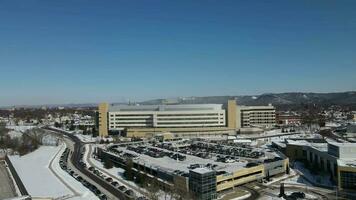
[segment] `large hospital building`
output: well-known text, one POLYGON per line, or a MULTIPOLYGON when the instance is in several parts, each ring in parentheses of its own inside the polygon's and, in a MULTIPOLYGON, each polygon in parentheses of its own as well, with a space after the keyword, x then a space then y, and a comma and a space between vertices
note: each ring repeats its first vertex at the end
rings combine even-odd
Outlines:
POLYGON ((240 129, 246 127, 272 127, 276 124, 275 117, 275 108, 272 106, 237 106, 235 100, 228 100, 226 107, 222 104, 192 104, 170 105, 110 105, 107 103, 100 103, 98 110, 98 121, 99 135, 105 136, 111 133, 120 133, 124 134, 128 137, 150 137, 159 133, 170 133, 177 137, 215 136, 223 134, 228 135, 234 134, 240 129))

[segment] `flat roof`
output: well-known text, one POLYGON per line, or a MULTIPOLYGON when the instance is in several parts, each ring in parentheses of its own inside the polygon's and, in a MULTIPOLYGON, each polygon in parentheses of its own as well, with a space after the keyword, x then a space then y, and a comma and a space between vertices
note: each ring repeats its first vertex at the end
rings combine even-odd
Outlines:
POLYGON ((348 167, 352 167, 356 168, 356 158, 354 159, 339 159, 337 160, 338 166, 348 167))
POLYGON ((242 110, 261 110, 265 109, 270 110, 270 109, 274 109, 276 108, 272 105, 264 106, 248 106, 242 105, 238 105, 236 106, 242 110))
MULTIPOLYGON (((149 166, 155 168, 159 168, 166 171, 170 172, 174 172, 176 170, 185 171, 183 172, 189 173, 189 166, 193 164, 199 164, 204 165, 209 164, 215 164, 218 166, 213 170, 218 171, 225 171, 229 173, 233 173, 239 169, 245 168, 246 165, 250 159, 241 158, 238 162, 231 163, 227 163, 217 162, 213 159, 209 158, 206 159, 195 156, 183 154, 187 158, 183 161, 175 160, 169 157, 165 156, 161 158, 155 158, 148 155, 136 153, 125 148, 127 147, 117 147, 117 149, 130 154, 138 156, 132 160, 143 165, 149 166)), ((164 151, 169 152, 171 151, 160 149, 164 151)), ((157 147, 152 147, 155 148, 157 147)))
POLYGON ((317 150, 326 152, 328 149, 328 143, 312 143, 305 140, 287 140, 287 144, 297 145, 302 146, 307 146, 317 149, 317 150))
POLYGON ((168 132, 172 132, 197 131, 231 131, 236 129, 225 127, 226 126, 222 126, 220 127, 165 127, 147 128, 146 127, 140 128, 136 127, 132 128, 127 128, 127 131, 130 132, 154 132, 161 131, 168 132))
POLYGON ((222 110, 222 104, 181 104, 177 105, 111 105, 109 108, 109 112, 116 112, 123 111, 121 112, 130 111, 195 111, 193 110, 202 111, 211 111, 222 110))
POLYGON ((204 174, 209 173, 214 171, 210 169, 203 167, 205 168, 197 168, 190 171, 192 171, 199 174, 204 174))
POLYGON ((340 147, 356 147, 356 143, 345 143, 347 142, 343 143, 331 142, 329 142, 329 144, 340 147))

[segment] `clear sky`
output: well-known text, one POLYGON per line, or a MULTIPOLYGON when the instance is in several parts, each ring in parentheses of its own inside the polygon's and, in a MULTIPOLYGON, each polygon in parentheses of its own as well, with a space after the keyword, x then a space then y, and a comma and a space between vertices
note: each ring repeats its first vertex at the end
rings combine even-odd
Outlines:
POLYGON ((144 100, 159 97, 258 94, 269 92, 305 91, 316 92, 343 91, 356 90, 356 0, 351 0, 273 0, 269 1, 237 0, 226 1, 222 0, 186 0, 166 1, 146 0, 139 1, 133 0, 71 0, 50 1, 46 0, 1 0, 0 5, 0 106, 26 104, 78 103, 108 101, 144 100))

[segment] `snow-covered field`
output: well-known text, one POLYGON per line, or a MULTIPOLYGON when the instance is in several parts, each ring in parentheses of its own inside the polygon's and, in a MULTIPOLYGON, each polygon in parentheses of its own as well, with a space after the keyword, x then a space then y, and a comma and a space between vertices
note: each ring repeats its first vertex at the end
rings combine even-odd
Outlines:
POLYGON ((65 148, 65 144, 56 147, 50 146, 42 146, 35 151, 22 157, 16 156, 10 156, 10 159, 29 193, 32 197, 51 198, 60 198, 60 197, 73 200, 97 200, 98 198, 80 183, 59 167, 59 159, 65 148), (53 160, 52 165, 50 166, 52 158, 53 160), (53 169, 54 173, 51 171, 50 167, 53 169))
POLYGON ((74 190, 77 196, 74 196, 73 192, 72 191, 73 196, 72 194, 73 197, 69 198, 72 200, 97 200, 98 198, 90 191, 79 182, 71 176, 66 172, 61 169, 59 164, 60 156, 64 152, 65 148, 64 144, 63 146, 59 153, 55 158, 53 161, 52 167, 56 174, 62 178, 62 180, 74 190))
POLYGON ((54 147, 52 146, 41 146, 40 148, 33 152, 23 156, 10 156, 10 159, 29 193, 34 197, 55 197, 55 198, 63 196, 66 194, 71 194, 71 191, 64 186, 49 169, 49 165, 51 160, 56 154, 60 150, 61 146, 54 147))
POLYGON ((15 138, 22 137, 22 134, 27 130, 29 130, 34 128, 37 126, 19 126, 13 125, 9 125, 5 127, 8 129, 9 129, 11 130, 7 133, 9 134, 11 138, 15 138))

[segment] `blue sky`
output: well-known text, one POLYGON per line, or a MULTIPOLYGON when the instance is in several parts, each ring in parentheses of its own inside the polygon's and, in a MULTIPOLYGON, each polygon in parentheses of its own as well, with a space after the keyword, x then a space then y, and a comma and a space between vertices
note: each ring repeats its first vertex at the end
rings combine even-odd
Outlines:
POLYGON ((71 103, 110 101, 142 100, 160 97, 258 94, 269 92, 303 91, 320 92, 356 90, 356 1, 350 0, 330 1, 326 0, 256 1, 220 1, 195 1, 117 0, 107 1, 81 0, 63 1, 5 0, 0 2, 0 92, 0 105, 71 103))

